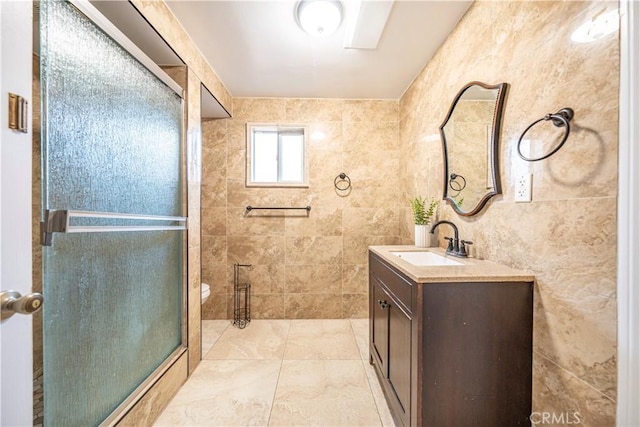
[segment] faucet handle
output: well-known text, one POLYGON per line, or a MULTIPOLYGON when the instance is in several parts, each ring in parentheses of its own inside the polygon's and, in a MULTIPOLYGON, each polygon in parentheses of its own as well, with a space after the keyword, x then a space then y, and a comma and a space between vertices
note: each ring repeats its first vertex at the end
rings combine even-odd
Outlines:
POLYGON ((460 243, 459 253, 463 256, 467 256, 466 247, 466 245, 471 245, 474 243, 471 241, 461 240, 460 243))
POLYGON ((454 238, 450 237, 444 237, 444 239, 449 241, 448 246, 446 250, 447 253, 453 252, 454 250, 454 242, 453 244, 454 238))

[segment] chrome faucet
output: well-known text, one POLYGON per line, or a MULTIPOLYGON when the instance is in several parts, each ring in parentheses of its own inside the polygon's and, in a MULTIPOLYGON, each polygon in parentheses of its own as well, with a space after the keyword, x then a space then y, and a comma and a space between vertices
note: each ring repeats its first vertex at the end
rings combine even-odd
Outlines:
POLYGON ((466 245, 473 245, 473 242, 464 240, 460 241, 459 239, 459 235, 457 226, 453 222, 446 220, 442 220, 435 223, 431 228, 430 233, 433 234, 438 226, 442 224, 448 224, 453 228, 454 232, 454 237, 445 237, 445 239, 449 241, 446 253, 457 257, 467 257, 466 245))

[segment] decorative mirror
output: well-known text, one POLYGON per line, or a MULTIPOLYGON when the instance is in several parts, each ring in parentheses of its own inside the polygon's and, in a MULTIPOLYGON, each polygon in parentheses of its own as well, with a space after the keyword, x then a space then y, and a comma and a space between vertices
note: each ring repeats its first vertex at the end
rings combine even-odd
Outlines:
POLYGON ((471 82, 464 86, 456 96, 446 117, 440 128, 444 159, 444 192, 443 199, 447 200, 456 212, 463 216, 472 216, 481 211, 490 198, 501 193, 499 170, 499 138, 505 95, 509 84, 488 85, 478 82, 471 82))

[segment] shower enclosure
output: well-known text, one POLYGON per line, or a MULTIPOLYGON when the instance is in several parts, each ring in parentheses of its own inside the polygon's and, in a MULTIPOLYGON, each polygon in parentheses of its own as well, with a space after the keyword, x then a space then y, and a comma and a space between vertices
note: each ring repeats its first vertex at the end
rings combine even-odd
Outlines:
POLYGON ((87 2, 43 0, 40 4, 40 64, 41 86, 42 221, 41 228, 43 291, 46 302, 43 313, 44 425, 94 425, 115 422, 147 387, 154 376, 185 351, 185 308, 186 240, 182 89, 126 39, 87 2))

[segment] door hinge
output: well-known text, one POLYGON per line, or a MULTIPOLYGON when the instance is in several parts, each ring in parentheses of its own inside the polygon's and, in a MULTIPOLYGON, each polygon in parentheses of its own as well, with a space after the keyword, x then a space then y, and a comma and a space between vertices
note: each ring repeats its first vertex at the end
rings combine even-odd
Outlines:
POLYGON ((9 128, 16 131, 26 133, 28 132, 28 101, 24 98, 18 95, 9 92, 9 128))

